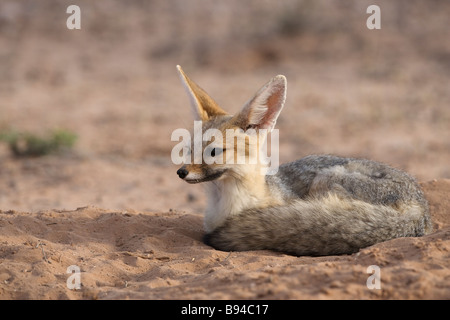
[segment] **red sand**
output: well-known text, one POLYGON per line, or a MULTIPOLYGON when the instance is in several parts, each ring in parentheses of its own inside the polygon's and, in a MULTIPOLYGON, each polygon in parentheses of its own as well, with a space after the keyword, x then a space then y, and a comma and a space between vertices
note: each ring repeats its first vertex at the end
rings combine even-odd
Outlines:
POLYGON ((401 238, 374 245, 351 255, 320 257, 297 257, 266 251, 234 252, 219 252, 201 243, 203 219, 199 215, 176 212, 157 213, 147 212, 112 211, 93 207, 80 208, 74 211, 55 210, 30 213, 7 211, 0 212, 0 258, 0 298, 5 299, 236 299, 450 299, 450 271, 448 267, 450 256, 450 203, 448 196, 450 189, 450 179, 424 183, 423 187, 429 200, 436 229, 434 233, 420 238, 401 238), (67 268, 73 265, 80 267, 81 290, 70 290, 67 286, 67 268), (380 289, 369 289, 366 284, 369 275, 367 268, 372 265, 380 266, 380 289))

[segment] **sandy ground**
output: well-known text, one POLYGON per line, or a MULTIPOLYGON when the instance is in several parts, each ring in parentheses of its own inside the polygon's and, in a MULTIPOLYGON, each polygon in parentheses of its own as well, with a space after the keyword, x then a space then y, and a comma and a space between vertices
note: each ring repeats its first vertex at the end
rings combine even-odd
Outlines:
POLYGON ((450 218, 448 214, 450 185, 450 180, 439 180, 422 184, 430 203, 436 231, 432 234, 419 238, 401 238, 374 245, 352 255, 321 257, 295 257, 267 251, 233 252, 219 252, 202 243, 202 216, 173 211, 164 213, 107 210, 94 207, 84 207, 72 211, 52 210, 29 213, 10 211, 0 211, 1 242, 0 287, 1 298, 7 299, 233 299, 450 299, 450 275, 448 267, 450 256, 450 218), (80 290, 68 290, 67 281, 71 275, 66 272, 70 266, 80 267, 80 290), (367 280, 373 273, 366 268, 374 264, 380 268, 380 289, 368 289, 367 280))
POLYGON ((43 134, 58 127, 70 130, 79 136, 75 147, 66 153, 34 158, 15 158, 4 143, 0 143, 0 299, 253 299, 450 299, 449 251, 450 247, 450 92, 448 88, 450 69, 450 50, 448 20, 450 9, 449 1, 378 1, 382 11, 382 30, 368 31, 365 11, 372 1, 282 1, 248 1, 244 8, 238 0, 206 5, 203 0, 135 2, 131 5, 120 1, 76 1, 82 11, 82 30, 66 29, 66 8, 72 1, 1 1, 0 5, 0 131, 13 130, 43 134), (289 82, 287 103, 276 125, 280 132, 280 162, 287 162, 309 154, 326 153, 374 159, 408 171, 421 182, 431 207, 436 232, 421 238, 396 239, 367 248, 350 256, 296 257, 270 252, 219 252, 202 244, 202 213, 206 205, 202 185, 188 185, 176 177, 177 167, 169 160, 172 147, 177 143, 169 140, 173 129, 193 127, 189 104, 174 67, 180 63, 189 76, 209 92, 223 108, 235 113, 259 87, 276 74, 285 74, 289 82), (379 265, 381 272, 381 290, 369 290, 366 285, 369 265, 379 265), (69 290, 67 284, 69 266, 80 267, 81 290, 69 290))

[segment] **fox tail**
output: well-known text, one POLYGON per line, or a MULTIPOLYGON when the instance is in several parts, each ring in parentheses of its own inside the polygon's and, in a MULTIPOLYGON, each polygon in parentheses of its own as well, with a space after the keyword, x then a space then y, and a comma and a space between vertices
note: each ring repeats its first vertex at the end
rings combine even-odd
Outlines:
POLYGON ((423 207, 417 203, 405 203, 400 209, 351 199, 342 199, 334 195, 330 195, 324 198, 307 200, 296 200, 286 205, 282 206, 249 209, 228 218, 223 224, 204 236, 204 242, 217 249, 225 251, 240 251, 266 249, 297 255, 309 255, 316 256, 325 255, 350 254, 356 252, 360 249, 377 243, 399 237, 421 236, 431 231, 431 222, 423 207))

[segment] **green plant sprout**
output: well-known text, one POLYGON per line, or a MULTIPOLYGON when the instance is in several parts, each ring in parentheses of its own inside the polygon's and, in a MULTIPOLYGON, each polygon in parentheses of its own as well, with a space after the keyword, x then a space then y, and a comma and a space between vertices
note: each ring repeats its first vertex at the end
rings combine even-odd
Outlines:
POLYGON ((63 129, 59 129, 53 131, 45 136, 39 136, 35 134, 27 132, 7 131, 0 134, 0 140, 8 144, 9 148, 16 157, 36 157, 61 152, 62 150, 69 149, 73 146, 77 139, 77 135, 72 132, 63 129))

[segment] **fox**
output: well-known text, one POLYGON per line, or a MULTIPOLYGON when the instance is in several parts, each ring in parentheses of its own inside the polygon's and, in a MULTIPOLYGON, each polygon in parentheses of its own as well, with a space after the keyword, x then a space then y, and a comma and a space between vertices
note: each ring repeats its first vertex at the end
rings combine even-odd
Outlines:
MULTIPOLYGON (((407 173, 383 163, 365 159, 343 157, 332 155, 309 155, 293 162, 281 164, 275 174, 267 174, 267 163, 257 158, 258 152, 268 135, 273 129, 285 103, 287 90, 287 78, 282 75, 277 75, 260 88, 252 98, 246 102, 239 112, 233 115, 227 113, 199 86, 186 75, 178 64, 177 69, 182 83, 188 95, 195 119, 201 121, 203 132, 212 128, 224 133, 228 129, 233 129, 245 142, 245 156, 250 160, 243 163, 220 161, 211 164, 195 158, 194 152, 190 152, 190 161, 185 162, 177 171, 177 175, 189 184, 206 183, 207 203, 204 218, 204 243, 218 250, 232 251, 269 250, 297 256, 318 256, 352 254, 363 248, 385 241, 401 237, 418 237, 431 233, 433 229, 427 200, 416 179, 407 173)), ((225 159, 236 156, 234 141, 216 139, 210 143, 202 142, 203 151, 208 147, 211 155, 225 159)), ((191 140, 190 149, 194 147, 191 140)))

